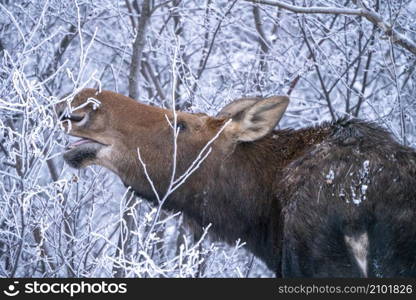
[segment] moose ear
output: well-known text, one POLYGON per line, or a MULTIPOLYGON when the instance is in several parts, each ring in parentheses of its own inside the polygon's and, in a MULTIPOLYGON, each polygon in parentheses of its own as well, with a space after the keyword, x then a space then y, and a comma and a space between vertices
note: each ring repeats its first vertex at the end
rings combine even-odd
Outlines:
POLYGON ((233 120, 226 130, 234 136, 237 141, 246 142, 251 142, 260 139, 272 131, 280 120, 285 112, 289 102, 289 98, 284 96, 276 96, 261 100, 245 110, 242 114, 242 116, 233 120))
POLYGON ((235 100, 224 107, 219 111, 216 117, 223 118, 231 118, 235 116, 239 113, 243 111, 252 106, 261 100, 261 98, 240 98, 242 99, 235 100))

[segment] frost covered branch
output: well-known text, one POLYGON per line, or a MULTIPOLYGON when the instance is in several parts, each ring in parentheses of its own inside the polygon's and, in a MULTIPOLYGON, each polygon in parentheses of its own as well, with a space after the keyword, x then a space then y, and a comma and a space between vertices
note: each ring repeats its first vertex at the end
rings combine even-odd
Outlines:
POLYGON ((346 15, 361 16, 377 26, 383 31, 383 33, 391 39, 393 43, 397 44, 404 48, 416 56, 416 43, 397 31, 392 24, 390 24, 381 17, 381 15, 366 7, 359 8, 355 9, 351 8, 331 7, 303 7, 291 5, 282 1, 260 0, 244 0, 249 2, 268 5, 275 6, 295 13, 304 14, 317 14, 346 15))

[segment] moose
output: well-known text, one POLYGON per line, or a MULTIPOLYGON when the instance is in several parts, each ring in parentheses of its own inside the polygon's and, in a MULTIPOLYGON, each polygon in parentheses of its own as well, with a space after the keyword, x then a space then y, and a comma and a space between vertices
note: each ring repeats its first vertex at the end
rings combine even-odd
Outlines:
POLYGON ((124 183, 145 199, 156 202, 154 192, 138 159, 138 147, 147 167, 147 172, 154 180, 154 188, 161 194, 167 190, 173 165, 172 121, 175 115, 178 128, 176 167, 179 173, 185 172, 199 151, 223 129, 211 145, 212 151, 183 185, 172 193, 165 204, 165 209, 182 212, 201 227, 211 224, 216 237, 231 243, 240 238, 247 243, 247 248, 280 277, 416 277, 416 151, 401 145, 384 129, 373 123, 346 118, 303 129, 275 129, 290 102, 287 96, 239 99, 225 106, 215 117, 165 109, 144 104, 116 92, 85 89, 75 95, 70 105, 79 109, 64 113, 62 104, 57 109, 63 125, 71 136, 80 137, 78 141, 70 145, 63 158, 71 167, 80 168, 95 164, 103 166, 116 173, 124 183), (96 99, 99 106, 87 100, 96 99))

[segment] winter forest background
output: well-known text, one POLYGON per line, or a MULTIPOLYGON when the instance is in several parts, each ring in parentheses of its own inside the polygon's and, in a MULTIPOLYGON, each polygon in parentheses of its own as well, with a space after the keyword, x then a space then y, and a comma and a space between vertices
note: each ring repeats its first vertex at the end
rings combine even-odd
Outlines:
POLYGON ((238 241, 232 246, 210 239, 208 227, 195 232, 189 231, 189 221, 181 215, 168 213, 156 214, 157 208, 132 195, 113 174, 100 167, 92 167, 79 171, 69 168, 61 157, 68 140, 56 120, 53 105, 84 87, 98 87, 119 92, 150 104, 170 108, 175 96, 177 109, 212 114, 234 99, 245 96, 289 95, 292 101, 279 127, 298 128, 345 116, 357 117, 375 122, 387 128, 402 144, 415 147, 416 96, 416 0, 287 0, 283 1, 215 0, 38 0, 24 1, 0 0, 0 277, 268 277, 274 274, 244 249, 244 241, 238 241))

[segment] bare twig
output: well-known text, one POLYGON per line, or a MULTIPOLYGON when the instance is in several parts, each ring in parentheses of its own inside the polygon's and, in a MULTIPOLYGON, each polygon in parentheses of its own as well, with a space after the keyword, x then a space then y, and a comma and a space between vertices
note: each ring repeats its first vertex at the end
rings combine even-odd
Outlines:
POLYGON ((367 8, 361 8, 353 9, 349 8, 331 7, 303 7, 291 5, 287 3, 280 1, 272 0, 274 1, 266 0, 245 0, 245 1, 262 4, 274 6, 296 13, 303 14, 327 14, 348 15, 361 16, 365 18, 372 23, 378 26, 383 32, 387 36, 392 40, 392 42, 399 45, 413 54, 416 55, 416 43, 394 29, 392 25, 385 21, 383 19, 379 14, 367 8))
POLYGON ((144 0, 141 9, 141 13, 139 22, 137 26, 137 32, 136 37, 133 44, 132 57, 130 68, 129 79, 129 96, 134 99, 137 99, 139 95, 139 76, 141 67, 141 63, 143 50, 145 46, 145 36, 150 17, 150 0, 144 0))
POLYGON ((332 118, 332 120, 336 120, 336 116, 333 108, 329 92, 327 88, 322 75, 313 50, 308 40, 308 36, 307 36, 303 25, 299 19, 298 23, 309 51, 312 59, 314 63, 315 70, 316 70, 321 87, 324 94, 325 99, 327 103, 328 108, 332 118))

